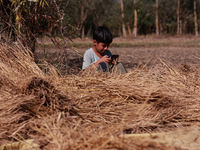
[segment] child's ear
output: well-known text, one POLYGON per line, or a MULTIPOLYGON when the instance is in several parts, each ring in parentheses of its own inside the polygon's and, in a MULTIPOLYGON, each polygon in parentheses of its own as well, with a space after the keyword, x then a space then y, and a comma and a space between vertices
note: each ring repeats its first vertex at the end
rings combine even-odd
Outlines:
POLYGON ((97 41, 96 40, 93 40, 93 43, 96 47, 97 41))

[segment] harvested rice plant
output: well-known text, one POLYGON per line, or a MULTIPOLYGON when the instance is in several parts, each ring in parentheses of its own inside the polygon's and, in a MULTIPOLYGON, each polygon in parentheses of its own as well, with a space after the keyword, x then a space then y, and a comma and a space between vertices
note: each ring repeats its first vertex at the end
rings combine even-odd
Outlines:
MULTIPOLYGON (((61 75, 57 69, 53 65, 45 63, 48 69, 48 73, 44 73, 31 56, 30 52, 21 44, 10 46, 3 44, 0 45, 0 103, 0 145, 2 150, 9 149, 58 149, 62 150, 67 149, 134 149, 139 150, 144 149, 175 150, 180 149, 197 150, 200 146, 200 130, 199 126, 200 118, 200 76, 199 61, 198 42, 190 38, 181 39, 177 38, 170 41, 161 40, 160 42, 155 39, 147 43, 140 39, 130 43, 135 46, 125 46, 116 39, 110 49, 117 54, 122 50, 121 59, 129 72, 123 75, 111 74, 105 74, 94 72, 85 72, 81 71, 77 74, 69 74, 61 75), (180 52, 180 58, 188 59, 188 63, 183 63, 181 59, 176 59, 177 63, 172 59, 180 52), (162 53, 156 53, 158 50, 170 54, 163 57, 162 53), (149 59, 150 53, 155 53, 156 58, 149 59), (130 63, 135 61, 139 63, 131 66, 130 63), (144 43, 154 45, 148 47, 144 43), (188 49, 191 52, 186 55, 182 55, 187 53, 188 49), (138 55, 141 51, 145 55, 138 55), (129 58, 135 55, 135 59, 129 58), (144 62, 138 62, 139 59, 144 62)), ((88 46, 80 48, 80 52, 88 46)), ((75 40, 75 44, 81 44, 75 40)))

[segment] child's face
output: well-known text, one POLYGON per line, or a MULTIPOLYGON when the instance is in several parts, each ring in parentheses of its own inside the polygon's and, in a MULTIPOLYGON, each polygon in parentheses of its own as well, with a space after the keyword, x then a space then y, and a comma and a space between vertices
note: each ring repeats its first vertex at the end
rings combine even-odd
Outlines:
POLYGON ((97 43, 99 42, 94 42, 95 48, 96 46, 96 51, 101 54, 104 54, 105 50, 107 50, 110 44, 106 43, 100 43, 102 42, 97 43))

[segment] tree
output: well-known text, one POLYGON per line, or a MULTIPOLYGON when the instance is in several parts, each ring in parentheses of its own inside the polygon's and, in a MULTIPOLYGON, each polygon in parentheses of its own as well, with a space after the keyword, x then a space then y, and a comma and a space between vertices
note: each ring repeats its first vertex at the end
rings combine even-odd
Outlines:
POLYGON ((156 16, 154 17, 156 17, 155 21, 156 27, 156 35, 159 35, 159 29, 158 16, 158 0, 156 0, 156 10, 155 8, 156 14, 155 12, 156 16))
POLYGON ((133 36, 135 36, 136 38, 137 34, 137 27, 138 21, 137 14, 136 1, 137 0, 134 0, 134 23, 133 36))
POLYGON ((177 34, 181 34, 180 29, 180 0, 177 0, 177 34))
POLYGON ((85 36, 85 26, 84 25, 85 21, 87 18, 88 13, 88 9, 83 5, 85 4, 82 4, 81 9, 81 19, 80 28, 79 26, 81 33, 81 37, 84 38, 85 36))
POLYGON ((105 0, 11 0, 0 0, 0 26, 1 34, 5 36, 10 40, 16 41, 17 40, 23 40, 24 45, 29 47, 34 52, 34 46, 37 38, 41 35, 47 35, 51 37, 58 36, 74 38, 78 36, 83 37, 86 35, 90 36, 94 28, 101 25, 104 25, 111 29, 114 36, 119 36, 122 32, 125 37, 127 33, 132 36, 151 34, 156 33, 157 35, 162 34, 170 34, 193 33, 198 34, 198 17, 199 1, 193 0, 139 0, 107 0, 105 3, 105 0))
POLYGON ((195 32, 195 36, 198 36, 198 29, 197 16, 196 4, 196 0, 194 0, 194 20, 195 32))
POLYGON ((195 31, 194 22, 194 1, 192 0, 193 1, 189 0, 191 1, 187 0, 188 1, 184 0, 180 0, 180 32, 186 34, 190 33, 194 33, 195 32, 194 29, 195 31))
MULTIPOLYGON (((125 25, 127 28, 128 34, 129 36, 133 36, 133 32, 132 30, 134 18, 133 13, 134 8, 133 1, 134 0, 125 0, 124 2, 123 0, 124 8, 124 21, 125 25)), ((120 8, 121 10, 121 6, 120 4, 120 8)), ((121 24, 120 25, 121 27, 121 24)))
POLYGON ((122 25, 122 32, 124 37, 128 36, 127 35, 124 21, 124 7, 123 0, 120 0, 121 7, 121 11, 122 25))
MULTIPOLYGON (((159 30, 159 34, 176 34, 177 32, 177 5, 173 5, 176 4, 177 0, 169 0, 171 1, 163 0, 159 0, 158 12, 159 30)), ((155 29, 156 31, 156 27, 155 25, 155 29)))
POLYGON ((56 4, 56 0, 49 0, 48 3, 44 0, 14 0, 10 1, 6 0, 2 0, 0 3, 1 11, 0 9, 0 14, 2 14, 1 19, 1 26, 3 27, 3 31, 7 37, 7 39, 12 40, 14 41, 19 40, 23 43, 23 45, 30 48, 33 53, 35 52, 35 47, 36 39, 38 36, 43 34, 47 32, 53 26, 59 22, 59 17, 60 17, 57 12, 56 4))

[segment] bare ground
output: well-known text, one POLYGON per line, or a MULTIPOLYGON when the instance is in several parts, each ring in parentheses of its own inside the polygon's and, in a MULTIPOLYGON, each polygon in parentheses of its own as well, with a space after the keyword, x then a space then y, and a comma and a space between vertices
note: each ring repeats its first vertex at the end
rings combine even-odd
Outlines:
MULTIPOLYGON (((193 65, 198 66, 200 61, 200 38, 198 37, 188 36, 186 37, 149 37, 127 38, 115 38, 109 49, 113 54, 119 54, 120 56, 120 60, 128 70, 132 70, 136 67, 143 65, 147 66, 151 66, 160 63, 160 59, 165 63, 174 67, 176 66, 176 67, 184 65, 193 65)), ((77 48, 77 49, 83 57, 83 55, 85 50, 86 50, 92 46, 92 40, 88 39, 77 39, 71 44, 74 44, 77 48)), ((83 62, 76 62, 80 64, 78 66, 80 70, 81 67, 81 63, 83 62)))

